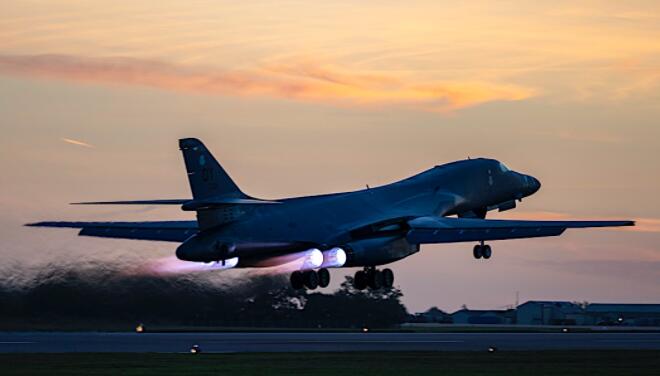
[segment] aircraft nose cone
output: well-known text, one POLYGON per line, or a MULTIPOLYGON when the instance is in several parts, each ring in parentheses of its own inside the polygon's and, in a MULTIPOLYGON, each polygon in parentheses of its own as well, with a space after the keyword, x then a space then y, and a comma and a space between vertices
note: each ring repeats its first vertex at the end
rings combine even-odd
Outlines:
POLYGON ((530 194, 532 194, 536 192, 540 189, 541 185, 540 181, 539 180, 535 178, 530 176, 530 194))

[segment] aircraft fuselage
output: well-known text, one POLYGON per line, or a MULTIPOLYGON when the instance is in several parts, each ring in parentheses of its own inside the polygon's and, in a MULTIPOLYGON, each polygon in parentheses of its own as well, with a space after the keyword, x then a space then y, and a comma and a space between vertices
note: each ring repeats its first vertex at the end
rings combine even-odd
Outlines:
POLYGON ((227 253, 221 257, 239 256, 239 267, 259 267, 263 256, 283 254, 316 246, 320 248, 343 247, 349 254, 347 264, 352 266, 381 265, 398 260, 418 251, 418 245, 408 243, 403 236, 405 229, 400 227, 402 222, 394 220, 430 216, 446 216, 451 215, 483 217, 486 211, 504 203, 512 203, 537 191, 541 185, 535 178, 509 170, 496 160, 482 158, 461 161, 435 167, 409 178, 387 185, 350 192, 278 200, 279 204, 233 206, 199 215, 215 216, 215 221, 221 224, 214 228, 204 230, 180 246, 177 255, 181 259, 195 261, 210 261, 218 258, 218 254, 227 253))

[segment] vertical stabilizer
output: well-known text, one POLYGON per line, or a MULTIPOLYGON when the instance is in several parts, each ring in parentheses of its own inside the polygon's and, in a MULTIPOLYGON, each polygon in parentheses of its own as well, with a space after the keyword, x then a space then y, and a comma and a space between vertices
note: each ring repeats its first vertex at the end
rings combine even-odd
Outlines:
POLYGON ((200 140, 193 138, 179 139, 179 146, 183 154, 188 177, 194 200, 204 199, 216 197, 233 198, 243 198, 247 197, 238 187, 200 140))

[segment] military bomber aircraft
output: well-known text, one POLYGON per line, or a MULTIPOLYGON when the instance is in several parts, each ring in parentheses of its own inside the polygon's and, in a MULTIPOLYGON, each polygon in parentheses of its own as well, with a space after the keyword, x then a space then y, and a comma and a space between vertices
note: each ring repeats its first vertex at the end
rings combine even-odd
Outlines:
POLYGON ((463 160, 437 166, 403 180, 386 185, 350 192, 271 200, 254 198, 242 192, 200 140, 192 138, 179 140, 192 193, 192 199, 86 202, 77 204, 162 205, 181 205, 182 211, 196 211, 197 221, 111 222, 37 222, 27 226, 80 228, 79 235, 100 237, 162 241, 181 243, 176 250, 177 259, 193 262, 206 263, 218 269, 265 267, 292 265, 291 284, 295 289, 325 287, 330 283, 329 268, 360 267, 353 277, 356 289, 391 287, 394 281, 393 270, 377 268, 417 253, 423 244, 465 242, 476 242, 472 250, 475 259, 490 259, 493 250, 486 241, 554 236, 560 235, 568 228, 632 226, 634 221, 542 221, 485 219, 488 212, 514 209, 518 201, 537 192, 542 185, 536 178, 509 169, 497 160, 480 158, 463 160))

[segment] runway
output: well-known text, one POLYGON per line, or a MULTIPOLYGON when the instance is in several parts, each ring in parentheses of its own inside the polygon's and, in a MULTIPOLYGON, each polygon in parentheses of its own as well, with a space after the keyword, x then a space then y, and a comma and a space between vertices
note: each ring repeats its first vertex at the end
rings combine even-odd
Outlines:
POLYGON ((48 353, 71 352, 152 352, 169 353, 186 352, 196 343, 205 352, 283 352, 306 351, 331 352, 358 351, 485 351, 492 346, 500 350, 528 350, 647 349, 660 350, 660 333, 139 333, 59 332, 0 332, 0 352, 41 352, 48 353))

